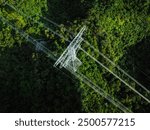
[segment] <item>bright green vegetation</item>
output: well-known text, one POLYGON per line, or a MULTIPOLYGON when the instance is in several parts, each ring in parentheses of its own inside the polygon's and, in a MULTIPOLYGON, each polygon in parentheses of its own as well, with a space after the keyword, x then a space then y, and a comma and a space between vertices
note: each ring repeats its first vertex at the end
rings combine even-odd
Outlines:
MULTIPOLYGON (((21 0, 7 0, 9 4, 14 5, 22 14, 17 12, 6 4, 3 3, 3 0, 0 0, 0 16, 2 16, 19 29, 27 32, 31 36, 37 39, 41 39, 48 42, 47 47, 55 53, 55 54, 60 55, 69 43, 62 39, 61 39, 50 32, 44 25, 53 29, 67 38, 71 40, 70 35, 64 28, 76 34, 83 25, 86 25, 88 29, 85 33, 85 39, 96 48, 134 77, 149 89, 150 89, 150 71, 150 4, 149 0, 68 0, 48 0, 42 0, 38 3, 37 0, 30 0, 30 2, 21 0), (40 18, 40 15, 61 24, 61 28, 54 27, 53 25, 40 18)), ((53 67, 54 61, 47 57, 42 52, 36 52, 34 46, 19 34, 2 21, 0 21, 0 112, 121 112, 121 111, 102 97, 89 87, 73 77, 72 75, 68 73, 69 77, 60 71, 53 67)), ((150 105, 133 92, 103 68, 98 66, 97 64, 83 55, 79 55, 84 65, 80 69, 80 71, 90 78, 103 89, 112 95, 112 97, 118 99, 134 112, 149 112, 150 105)), ((111 70, 117 71, 113 66, 109 64, 96 53, 95 52, 95 57, 105 64, 111 70)), ((133 83, 127 79, 125 80, 131 83, 134 88, 139 88, 133 83)), ((92 54, 92 49, 87 48, 88 53, 92 54)), ((144 93, 147 97, 149 96, 144 93)))

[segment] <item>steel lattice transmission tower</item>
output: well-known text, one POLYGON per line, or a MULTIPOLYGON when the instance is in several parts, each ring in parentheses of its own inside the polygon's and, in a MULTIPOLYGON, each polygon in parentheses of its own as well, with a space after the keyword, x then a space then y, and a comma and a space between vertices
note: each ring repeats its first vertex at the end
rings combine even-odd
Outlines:
POLYGON ((79 48, 80 48, 80 45, 83 40, 82 35, 86 28, 85 26, 84 26, 72 41, 66 49, 58 59, 55 63, 54 65, 55 67, 59 65, 61 65, 58 67, 62 68, 63 67, 72 72, 72 71, 75 72, 76 72, 78 68, 82 63, 77 57, 77 53, 79 48))

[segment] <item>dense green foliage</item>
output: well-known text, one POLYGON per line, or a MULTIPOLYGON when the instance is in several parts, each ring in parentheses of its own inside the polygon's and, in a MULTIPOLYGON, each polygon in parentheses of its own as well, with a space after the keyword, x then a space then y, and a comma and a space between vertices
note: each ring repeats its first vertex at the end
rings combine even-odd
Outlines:
MULTIPOLYGON (((150 56, 149 52, 150 46, 150 4, 149 0, 66 0, 61 1, 59 0, 41 0, 40 2, 36 0, 25 1, 15 0, 6 0, 9 4, 14 6, 19 10, 17 11, 1 0, 0 5, 0 16, 5 18, 18 29, 26 31, 30 35, 37 39, 43 39, 47 44, 45 45, 57 55, 61 54, 68 44, 64 39, 61 39, 50 32, 49 27, 53 29, 71 41, 70 35, 75 35, 84 24, 88 27, 84 37, 87 41, 117 64, 143 84, 150 90, 150 79, 147 78, 150 76, 150 56), (60 28, 55 27, 40 17, 40 15, 61 24, 60 28), (64 28, 65 28, 74 34, 69 34, 64 28)), ((53 67, 54 61, 47 57, 42 52, 36 52, 34 46, 13 29, 5 22, 1 18, 0 25, 0 112, 121 112, 120 110, 106 100, 89 87, 65 71, 69 76, 67 76, 59 70, 53 67)), ((107 92, 112 95, 112 97, 118 99, 134 112, 149 112, 149 104, 146 102, 124 85, 110 73, 91 60, 83 53, 79 52, 79 57, 82 61, 84 65, 78 69, 107 92)), ((119 73, 116 69, 97 53, 83 44, 88 53, 94 56, 111 70, 116 72, 120 76, 136 88, 139 88, 128 79, 119 73)), ((143 93, 148 97, 147 93, 143 93)))

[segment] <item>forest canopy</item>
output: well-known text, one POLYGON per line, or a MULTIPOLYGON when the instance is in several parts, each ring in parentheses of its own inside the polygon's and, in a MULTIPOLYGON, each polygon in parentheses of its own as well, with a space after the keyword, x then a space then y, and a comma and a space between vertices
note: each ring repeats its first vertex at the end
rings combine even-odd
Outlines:
MULTIPOLYGON (((65 70, 66 69, 59 70, 53 67, 54 60, 44 54, 32 45, 31 43, 24 35, 30 36, 41 42, 55 54, 53 55, 61 55, 72 39, 85 24, 87 29, 83 36, 89 43, 123 69, 138 81, 149 89, 150 89, 150 56, 149 52, 150 46, 150 0, 66 0, 32 0, 28 1, 24 0, 0 0, 0 112, 121 112, 118 108, 81 81, 77 79, 70 73, 65 70), (53 33, 50 29, 52 29, 63 37, 63 39, 53 33), (53 21, 57 23, 58 25, 54 24, 53 21), (16 29, 12 28, 13 25, 16 29)), ((110 94, 113 99, 117 99, 129 108, 133 112, 149 112, 149 108, 150 104, 145 101, 138 95, 116 78, 103 67, 99 67, 96 63, 89 59, 83 54, 79 52, 78 56, 82 61, 82 65, 78 70, 89 78, 101 88, 110 94)), ((94 56, 111 70, 115 72, 128 83, 132 84, 133 88, 137 88, 141 92, 149 98, 149 93, 146 93, 133 82, 117 71, 115 67, 107 62, 97 53, 93 53, 93 50, 82 43, 88 53, 94 56)))

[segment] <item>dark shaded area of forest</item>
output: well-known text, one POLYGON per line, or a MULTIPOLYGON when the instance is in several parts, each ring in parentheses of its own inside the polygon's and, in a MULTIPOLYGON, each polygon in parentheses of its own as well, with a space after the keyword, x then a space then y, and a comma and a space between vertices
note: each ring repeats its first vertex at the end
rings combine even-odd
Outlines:
POLYGON ((65 74, 53 67, 53 62, 49 58, 45 58, 45 56, 39 53, 35 61, 31 56, 34 50, 27 44, 20 46, 16 43, 13 48, 1 50, 0 63, 0 80, 1 78, 0 87, 0 112, 80 112, 81 110, 80 97, 80 93, 77 87, 77 81, 71 79, 70 80, 71 76, 68 78, 65 74))
MULTIPOLYGON (((128 72, 129 74, 133 74, 134 72, 134 76, 142 85, 147 86, 147 89, 150 89, 150 60, 147 59, 150 59, 149 51, 150 47, 149 42, 150 44, 150 37, 147 37, 145 38, 141 41, 135 45, 129 48, 126 55, 127 55, 124 60, 125 64, 120 66, 125 67, 126 64, 127 69, 128 68, 129 68, 128 72)), ((147 105, 145 104, 141 101, 138 105, 143 107, 145 109, 142 109, 136 105, 136 102, 135 105, 133 103, 133 110, 137 112, 148 112, 150 111, 149 106, 150 108, 150 105, 147 105)), ((144 91, 141 88, 140 92, 144 91)))
POLYGON ((93 1, 91 0, 87 1, 83 1, 83 2, 80 0, 67 0, 61 1, 55 0, 51 0, 49 1, 48 2, 48 10, 47 14, 49 14, 49 17, 58 23, 67 25, 68 24, 74 21, 75 20, 79 19, 83 19, 87 18, 89 9, 93 6, 93 1))

